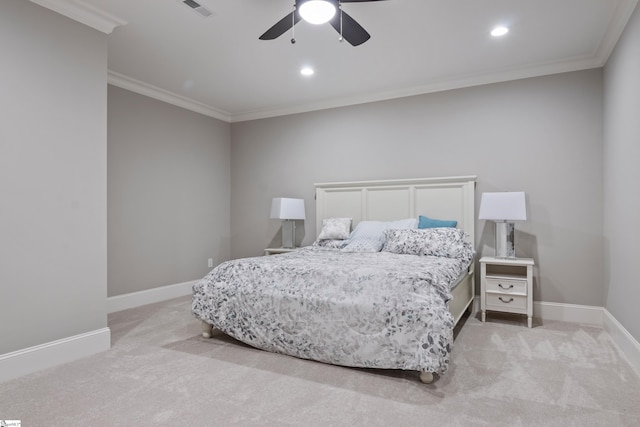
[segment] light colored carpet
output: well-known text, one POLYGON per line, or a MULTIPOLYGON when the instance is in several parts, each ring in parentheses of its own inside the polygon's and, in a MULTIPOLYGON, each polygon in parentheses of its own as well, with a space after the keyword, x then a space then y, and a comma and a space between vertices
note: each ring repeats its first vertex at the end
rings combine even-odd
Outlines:
POLYGON ((212 426, 244 425, 251 426, 416 426, 420 425, 473 426, 640 426, 640 379, 624 359, 606 332, 598 328, 558 322, 535 323, 532 330, 521 317, 493 315, 484 325, 474 316, 467 319, 456 337, 451 369, 430 386, 420 383, 416 373, 343 368, 259 351, 220 334, 208 340, 200 338, 200 325, 190 314, 190 298, 186 297, 112 314, 108 317, 112 335, 112 350, 0 384, 0 419, 20 419, 23 426, 163 426, 167 425, 212 426))

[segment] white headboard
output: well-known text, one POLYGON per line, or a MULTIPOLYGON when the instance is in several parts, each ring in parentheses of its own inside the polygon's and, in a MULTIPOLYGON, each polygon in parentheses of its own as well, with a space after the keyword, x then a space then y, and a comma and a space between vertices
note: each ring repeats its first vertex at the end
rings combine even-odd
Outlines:
POLYGON ((353 218, 352 229, 362 220, 378 220, 383 221, 417 217, 423 215, 436 219, 458 221, 458 227, 467 232, 471 243, 475 246, 474 238, 475 204, 475 176, 453 177, 350 182, 322 183, 315 184, 316 192, 316 235, 321 231, 323 219, 334 217, 349 217, 353 218))

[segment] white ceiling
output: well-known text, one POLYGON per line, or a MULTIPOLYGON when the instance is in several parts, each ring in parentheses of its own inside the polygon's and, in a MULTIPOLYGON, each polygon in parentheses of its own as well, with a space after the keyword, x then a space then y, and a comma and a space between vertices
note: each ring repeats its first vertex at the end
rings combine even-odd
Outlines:
POLYGON ((295 26, 296 44, 290 44, 290 31, 274 41, 262 41, 257 38, 276 22, 292 11, 293 0, 196 0, 215 14, 204 18, 178 0, 73 0, 97 8, 127 22, 109 34, 109 83, 181 105, 230 122, 274 116, 540 75, 598 67, 603 66, 639 0, 398 0, 346 3, 342 7, 371 34, 371 39, 357 48, 338 40, 338 34, 329 24, 314 26, 302 21, 295 26), (488 33, 497 24, 507 25, 511 31, 504 38, 493 38, 488 33), (317 71, 313 77, 304 77, 298 72, 303 65, 310 65, 317 71))

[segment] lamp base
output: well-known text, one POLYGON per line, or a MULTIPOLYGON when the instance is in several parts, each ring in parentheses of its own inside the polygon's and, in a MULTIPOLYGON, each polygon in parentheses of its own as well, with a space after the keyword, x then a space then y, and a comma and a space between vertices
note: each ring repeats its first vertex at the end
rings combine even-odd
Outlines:
POLYGON ((282 247, 290 249, 295 248, 295 220, 283 220, 282 225, 282 247))
POLYGON ((514 223, 512 222, 502 221, 495 223, 496 258, 515 259, 515 252, 514 223))

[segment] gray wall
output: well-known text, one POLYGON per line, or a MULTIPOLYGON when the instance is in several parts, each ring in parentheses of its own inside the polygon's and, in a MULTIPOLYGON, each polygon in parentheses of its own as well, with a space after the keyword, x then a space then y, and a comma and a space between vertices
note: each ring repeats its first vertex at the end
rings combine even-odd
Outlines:
POLYGON ((606 264, 605 275, 606 309, 633 335, 636 340, 640 341, 640 317, 638 313, 638 301, 640 301, 640 286, 636 263, 640 254, 637 243, 640 236, 640 192, 638 188, 640 181, 640 169, 637 164, 640 157, 640 77, 640 8, 637 7, 605 69, 605 113, 604 180, 605 184, 604 219, 606 264))
POLYGON ((30 2, 22 0, 2 0, 0 7, 0 205, 0 354, 107 327, 106 304, 106 178, 106 93, 107 39, 105 35, 30 2))
POLYGON ((215 265, 229 258, 230 200, 230 124, 109 85, 108 96, 108 295, 112 296, 199 279, 209 271, 207 260, 212 257, 215 265))
MULTIPOLYGON (((303 245, 311 244, 315 236, 315 210, 313 186, 314 182, 465 175, 478 175, 476 209, 483 191, 522 190, 528 194, 530 220, 517 224, 517 256, 536 258, 535 300, 602 306, 604 302, 603 287, 603 70, 597 69, 462 89, 342 108, 233 124, 231 155, 231 257, 258 256, 266 246, 279 243, 279 222, 269 219, 270 198, 280 196, 305 198, 307 212, 303 245)), ((477 221, 477 250, 484 255, 493 255, 493 223, 477 221)))

